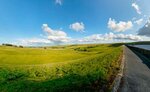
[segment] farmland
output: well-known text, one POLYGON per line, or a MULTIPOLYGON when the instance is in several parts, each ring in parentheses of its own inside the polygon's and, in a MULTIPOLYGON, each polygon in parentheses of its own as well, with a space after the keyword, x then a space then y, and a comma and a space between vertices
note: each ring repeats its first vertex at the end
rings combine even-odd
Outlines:
POLYGON ((22 48, 9 46, 0 46, 0 91, 7 92, 35 92, 33 91, 40 92, 49 92, 78 91, 83 91, 90 92, 97 91, 101 89, 105 91, 110 91, 113 80, 119 70, 120 61, 121 61, 122 50, 122 46, 120 45, 114 44, 110 45, 106 44, 89 44, 85 45, 72 45, 64 46, 42 47, 36 48, 26 47, 22 48))

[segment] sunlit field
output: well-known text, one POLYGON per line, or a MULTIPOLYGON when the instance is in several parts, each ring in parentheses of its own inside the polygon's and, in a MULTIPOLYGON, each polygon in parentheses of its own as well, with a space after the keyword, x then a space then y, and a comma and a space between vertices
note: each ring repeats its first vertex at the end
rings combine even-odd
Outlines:
POLYGON ((122 51, 122 46, 117 44, 110 45, 106 44, 89 44, 87 45, 78 45, 58 46, 48 47, 32 48, 26 47, 22 48, 9 46, 0 46, 0 91, 3 92, 38 92, 47 92, 45 91, 52 92, 61 92, 66 91, 64 92, 73 91, 84 91, 86 92, 91 91, 96 91, 101 89, 106 91, 110 91, 111 90, 111 86, 116 75, 119 70, 119 66, 121 61, 122 51))

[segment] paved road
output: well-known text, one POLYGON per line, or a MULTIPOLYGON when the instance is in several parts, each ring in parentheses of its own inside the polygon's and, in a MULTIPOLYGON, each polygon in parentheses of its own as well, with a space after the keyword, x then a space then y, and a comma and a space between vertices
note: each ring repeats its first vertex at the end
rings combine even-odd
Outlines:
POLYGON ((119 89, 119 92, 150 92, 150 70, 147 65, 145 65, 141 59, 128 48, 124 46, 124 51, 125 61, 124 76, 122 79, 122 82, 119 89))

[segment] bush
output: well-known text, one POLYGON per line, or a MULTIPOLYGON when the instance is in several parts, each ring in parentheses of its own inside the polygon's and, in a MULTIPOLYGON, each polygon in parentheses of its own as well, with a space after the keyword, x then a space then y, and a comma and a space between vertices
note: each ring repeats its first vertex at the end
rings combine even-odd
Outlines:
POLYGON ((82 47, 77 48, 73 49, 76 51, 80 51, 85 52, 89 50, 85 47, 80 48, 82 47))
POLYGON ((4 46, 8 46, 17 47, 17 45, 9 44, 1 44, 4 46))
POLYGON ((19 48, 23 48, 24 47, 20 45, 19 48))

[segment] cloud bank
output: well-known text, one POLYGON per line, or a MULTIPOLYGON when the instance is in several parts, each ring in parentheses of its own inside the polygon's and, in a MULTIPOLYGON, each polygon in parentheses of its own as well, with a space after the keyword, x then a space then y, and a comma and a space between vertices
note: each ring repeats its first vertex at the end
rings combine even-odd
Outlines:
MULTIPOLYGON (((90 43, 108 43, 121 42, 136 41, 142 41, 143 39, 142 37, 138 35, 128 34, 115 34, 111 32, 110 33, 102 34, 95 34, 91 35, 81 38, 71 39, 71 38, 67 41, 69 42, 64 42, 62 43, 61 41, 61 44, 77 44, 81 43, 79 44, 90 43)), ((24 40, 21 40, 23 44, 28 46, 29 45, 33 46, 36 45, 42 46, 43 45, 49 45, 47 46, 52 45, 58 45, 58 42, 57 44, 48 39, 28 39, 24 40)))
POLYGON ((17 39, 19 40, 14 43, 15 44, 27 46, 43 46, 52 44, 52 42, 47 39, 39 38, 29 38, 31 39, 27 38, 29 39, 17 39))
POLYGON ((115 34, 111 32, 110 33, 102 34, 96 34, 89 36, 86 37, 82 39, 77 40, 77 41, 82 42, 92 42, 90 43, 95 42, 95 43, 98 42, 105 42, 105 43, 109 42, 118 41, 116 42, 122 41, 120 42, 125 41, 139 41, 143 39, 140 37, 141 36, 130 34, 115 34))

